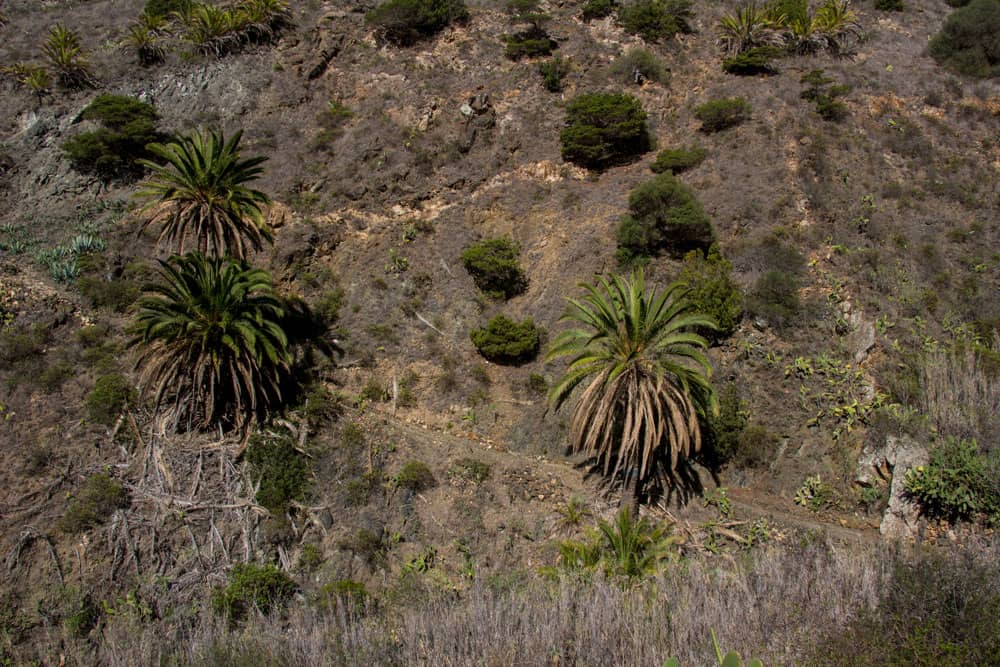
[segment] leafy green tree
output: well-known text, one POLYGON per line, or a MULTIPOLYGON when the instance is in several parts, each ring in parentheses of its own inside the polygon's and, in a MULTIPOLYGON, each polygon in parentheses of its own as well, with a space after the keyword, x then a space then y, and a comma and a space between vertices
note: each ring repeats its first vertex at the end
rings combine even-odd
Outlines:
POLYGON ((635 511, 643 486, 656 478, 666 486, 675 483, 678 467, 702 446, 699 417, 719 411, 710 381, 711 368, 705 352, 709 343, 693 330, 715 326, 710 317, 695 311, 685 297, 685 288, 676 282, 661 292, 647 292, 641 269, 628 277, 599 278, 596 285, 581 284, 586 293, 582 300, 570 300, 564 319, 581 326, 559 334, 548 352, 547 361, 570 356, 569 368, 549 392, 550 403, 557 411, 579 387, 583 387, 569 423, 571 449, 594 457, 607 476, 625 478, 621 503, 635 511))
POLYGON ((227 141, 222 133, 199 131, 164 144, 156 143, 148 145, 149 151, 165 162, 159 163, 144 159, 138 162, 152 171, 138 196, 148 202, 143 210, 148 214, 142 226, 160 225, 159 240, 176 244, 177 252, 183 252, 189 238, 203 254, 227 255, 243 260, 251 250, 261 250, 264 241, 272 241, 271 230, 264 219, 263 208, 271 202, 265 193, 245 185, 264 172, 260 165, 268 158, 259 156, 242 160, 239 144, 243 132, 238 132, 227 141))
POLYGON ((281 400, 281 381, 291 362, 288 337, 280 324, 286 315, 281 301, 275 296, 269 273, 240 262, 192 253, 161 262, 160 281, 147 287, 148 294, 140 300, 132 346, 139 347, 140 386, 143 393, 152 396, 157 410, 167 404, 178 420, 186 419, 200 429, 220 423, 248 433, 249 426, 281 400))

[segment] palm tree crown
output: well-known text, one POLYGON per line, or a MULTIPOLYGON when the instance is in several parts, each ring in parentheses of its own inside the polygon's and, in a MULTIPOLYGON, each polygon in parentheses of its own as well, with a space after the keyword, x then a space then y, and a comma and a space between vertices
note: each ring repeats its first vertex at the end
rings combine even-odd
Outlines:
POLYGON ((288 339, 280 324, 285 314, 281 301, 273 293, 270 275, 265 271, 228 259, 206 257, 200 253, 191 253, 161 262, 160 282, 147 287, 148 293, 140 300, 133 345, 141 345, 142 351, 137 363, 142 391, 152 394, 156 406, 172 401, 176 419, 189 418, 201 429, 221 422, 243 430, 280 398, 280 382, 291 361, 288 339))
POLYGON ((205 254, 230 255, 237 259, 245 259, 250 249, 261 250, 264 241, 272 241, 271 230, 265 221, 262 208, 271 202, 267 194, 244 185, 264 172, 260 165, 268 158, 259 156, 241 160, 239 144, 243 132, 238 132, 227 141, 222 133, 199 131, 164 144, 149 144, 148 150, 166 162, 162 165, 145 159, 139 162, 153 171, 137 196, 149 201, 143 210, 150 213, 143 224, 143 228, 151 224, 162 224, 159 240, 176 244, 177 252, 183 252, 186 240, 192 238, 199 251, 205 254))
POLYGON ((717 410, 715 396, 709 381, 711 369, 705 353, 707 341, 693 331, 696 327, 715 328, 711 318, 692 310, 692 305, 684 299, 685 287, 676 282, 661 293, 646 294, 643 274, 640 269, 628 279, 618 276, 598 279, 597 285, 581 284, 587 293, 582 300, 570 300, 564 319, 581 325, 557 336, 546 358, 572 357, 566 373, 553 387, 548 398, 557 410, 577 388, 586 382, 572 415, 570 430, 571 447, 597 458, 606 475, 616 476, 621 472, 633 478, 633 493, 637 495, 642 484, 656 473, 670 480, 680 461, 701 448, 699 414, 717 410))

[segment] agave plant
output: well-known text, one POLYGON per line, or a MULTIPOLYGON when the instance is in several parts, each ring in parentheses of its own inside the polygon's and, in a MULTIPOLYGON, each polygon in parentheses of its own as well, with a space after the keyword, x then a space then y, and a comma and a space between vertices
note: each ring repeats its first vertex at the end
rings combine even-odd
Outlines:
POLYGON ((122 50, 134 53, 140 65, 149 66, 163 61, 166 55, 166 49, 163 43, 166 33, 164 20, 159 17, 153 17, 143 14, 141 19, 129 26, 126 36, 119 45, 122 50))
POLYGON ((720 21, 718 43, 729 57, 754 48, 764 46, 782 46, 785 40, 781 30, 784 24, 784 15, 775 13, 752 2, 739 8, 736 13, 724 16, 720 21))
POLYGON ((29 89, 35 95, 40 98, 50 91, 53 82, 52 77, 48 70, 42 66, 31 65, 23 63, 16 63, 13 65, 0 68, 0 72, 11 76, 21 85, 29 89))
POLYGON ((244 40, 256 42, 267 42, 273 40, 281 30, 291 24, 291 12, 287 3, 282 0, 244 0, 235 6, 236 19, 244 40))
POLYGON ((178 17, 184 28, 182 38, 191 43, 203 54, 219 56, 226 54, 238 46, 240 41, 238 17, 235 10, 204 3, 195 3, 185 10, 178 13, 178 17))
POLYGON ((139 348, 140 387, 144 395, 151 396, 158 411, 166 406, 176 421, 187 419, 198 429, 220 424, 249 434, 249 427, 281 399, 281 376, 288 370, 291 359, 286 334, 280 323, 285 313, 281 302, 274 293, 269 273, 240 262, 193 253, 161 262, 160 281, 147 287, 147 295, 140 300, 136 324, 136 335, 130 344, 139 348))
POLYGON ((60 85, 67 88, 77 88, 96 85, 77 31, 70 30, 59 23, 51 28, 42 50, 60 85))
POLYGON ((850 0, 827 0, 824 4, 817 9, 812 20, 815 32, 821 36, 823 48, 836 55, 845 54, 859 40, 863 32, 855 12, 850 9, 850 0))
POLYGON ((264 241, 271 241, 271 233, 261 209, 271 201, 265 193, 245 186, 264 171, 260 166, 267 158, 263 157, 241 158, 239 143, 243 132, 238 132, 227 141, 221 133, 200 131, 165 144, 154 143, 147 146, 148 151, 162 159, 164 164, 140 159, 139 163, 153 171, 138 196, 149 201, 143 210, 148 215, 143 223, 143 228, 152 224, 161 226, 159 240, 176 243, 177 252, 183 252, 187 241, 193 241, 198 250, 206 254, 229 255, 242 260, 251 249, 260 250, 264 241))

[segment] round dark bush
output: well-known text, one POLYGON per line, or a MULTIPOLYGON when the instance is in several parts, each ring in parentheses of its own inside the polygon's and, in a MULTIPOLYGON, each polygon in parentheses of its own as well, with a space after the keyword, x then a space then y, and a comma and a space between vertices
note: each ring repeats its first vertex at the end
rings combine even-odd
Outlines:
POLYGON ((152 106, 129 97, 102 94, 83 110, 81 118, 99 123, 102 127, 72 137, 63 144, 63 151, 76 171, 94 174, 105 181, 118 180, 134 180, 143 174, 144 168, 136 161, 152 157, 146 149, 146 145, 163 140, 163 135, 156 130, 158 115, 152 106))
POLYGON ((366 21, 378 29, 387 41, 401 45, 413 44, 422 38, 432 36, 451 23, 465 19, 469 15, 463 0, 388 0, 366 14, 366 21))
POLYGON ((710 219, 695 196, 692 190, 678 180, 671 173, 666 172, 635 188, 629 195, 629 213, 623 217, 617 232, 619 261, 625 264, 666 251, 677 255, 699 248, 707 248, 715 241, 715 233, 710 219))
POLYGON ((710 101, 696 108, 694 114, 696 118, 702 122, 701 132, 712 133, 736 126, 750 118, 751 106, 744 98, 725 98, 710 101))
POLYGON ((931 40, 929 48, 932 56, 940 63, 964 75, 987 78, 1000 76, 1000 0, 974 0, 967 5, 956 10, 949 16, 940 32, 931 40))
POLYGON ((638 99, 627 94, 592 93, 581 95, 573 99, 567 107, 566 128, 561 132, 562 155, 565 160, 593 169, 600 169, 630 161, 650 149, 651 143, 646 122, 647 117, 638 99))
POLYGON ((509 298, 524 291, 527 283, 518 261, 519 251, 517 244, 506 238, 484 239, 467 248, 461 255, 463 263, 478 288, 489 295, 498 298, 509 298))
POLYGON ((540 337, 531 317, 519 323, 511 320, 503 315, 498 315, 489 321, 483 329, 473 330, 470 334, 471 340, 482 356, 497 363, 520 363, 531 359, 536 355, 540 345, 540 337))

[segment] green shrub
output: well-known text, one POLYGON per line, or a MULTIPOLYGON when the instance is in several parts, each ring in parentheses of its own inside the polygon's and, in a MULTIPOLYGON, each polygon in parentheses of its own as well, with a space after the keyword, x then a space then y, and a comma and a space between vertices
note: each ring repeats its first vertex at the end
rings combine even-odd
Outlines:
POLYGON ((339 579, 327 583, 321 586, 314 596, 315 604, 321 609, 327 611, 335 611, 340 604, 349 612, 356 613, 364 609, 371 599, 371 595, 362 583, 349 579, 339 579))
POLYGON ((779 48, 763 46, 761 47, 754 47, 730 57, 724 59, 722 65, 723 71, 727 73, 741 76, 772 75, 778 72, 771 62, 782 54, 779 48))
POLYGON ((658 154, 656 159, 650 168, 656 174, 667 172, 678 174, 698 166, 707 156, 707 150, 699 146, 689 146, 672 149, 665 149, 658 154))
POLYGON ((929 47, 930 53, 939 63, 964 75, 985 78, 1000 77, 1000 39, 996 39, 1000 32, 1000 0, 973 0, 969 4, 954 11, 946 20, 940 32, 931 39, 929 47))
POLYGON ((618 20, 623 29, 628 33, 641 36, 646 42, 656 42, 669 39, 679 32, 687 33, 692 32, 690 21, 692 17, 692 0, 636 0, 619 8, 618 20))
POLYGON ((739 448, 739 440, 747 425, 747 418, 745 407, 736 384, 729 381, 717 390, 719 409, 718 415, 707 415, 702 426, 703 446, 698 458, 712 469, 717 469, 734 458, 739 448))
POLYGON ((95 527, 105 522, 116 510, 128 506, 128 496, 121 482, 113 479, 106 474, 100 473, 89 477, 70 501, 68 508, 59 522, 60 529, 68 533, 79 533, 95 527))
POLYGON ((627 162, 650 149, 651 143, 646 122, 646 115, 638 99, 629 95, 605 93, 591 93, 577 96, 567 106, 566 126, 560 135, 563 159, 597 170, 627 162))
POLYGON ((613 12, 615 5, 614 0, 587 0, 584 5, 581 14, 581 19, 587 21, 607 17, 613 12))
POLYGON ((985 557, 980 549, 924 549, 903 550, 909 557, 893 556, 886 583, 879 587, 877 601, 873 608, 860 609, 844 626, 821 629, 803 664, 818 667, 903 667, 949 665, 969 667, 996 664, 1000 651, 1000 587, 986 583, 1000 581, 1000 567, 995 558, 985 557))
POLYGON ((304 500, 309 487, 309 467, 307 457, 295 448, 290 437, 258 436, 248 448, 246 454, 254 482, 259 485, 256 497, 258 503, 276 515, 284 515, 288 510, 291 502, 304 500))
POLYGON ((377 28, 386 40, 399 45, 411 45, 422 38, 432 36, 451 23, 463 20, 469 15, 463 0, 388 0, 366 14, 366 22, 377 28))
POLYGON ((718 328, 713 332, 700 332, 714 339, 726 338, 734 333, 741 319, 743 310, 743 293, 731 279, 732 264, 722 256, 717 244, 712 244, 709 249, 707 255, 700 249, 693 250, 685 255, 683 266, 678 279, 690 288, 686 298, 693 303, 698 312, 709 315, 716 321, 718 328))
POLYGON ((517 60, 525 57, 530 58, 550 55, 557 45, 546 33, 525 32, 507 36, 505 40, 505 56, 510 59, 517 60))
POLYGON ((115 373, 100 376, 96 381, 94 387, 87 395, 85 399, 85 405, 89 421, 108 426, 112 425, 126 407, 136 399, 136 392, 128 380, 123 375, 115 373))
POLYGON ((536 355, 540 345, 540 337, 531 317, 519 323, 511 320, 502 314, 490 319, 485 328, 474 330, 470 333, 470 338, 480 354, 489 360, 499 363, 520 363, 531 359, 536 355))
POLYGON ((995 521, 1000 518, 1000 450, 990 455, 981 454, 975 440, 969 440, 949 437, 932 448, 929 464, 908 470, 904 478, 904 487, 909 495, 918 502, 924 514, 950 520, 969 519, 978 515, 988 517, 995 521))
POLYGON ((551 59, 539 63, 538 70, 542 76, 544 85, 547 90, 551 92, 560 92, 563 87, 563 79, 568 75, 571 70, 570 60, 556 56, 551 59))
POLYGON ((526 290, 527 282, 519 263, 519 246, 507 238, 495 238, 480 241, 465 249, 461 256, 463 264, 478 288, 493 298, 509 298, 526 290))
POLYGON ((798 276, 789 272, 778 270, 770 270, 759 277, 747 301, 748 310, 751 314, 763 318, 776 327, 783 328, 795 320, 799 313, 801 306, 798 295, 800 285, 798 276))
POLYGON ((744 98, 725 98, 710 101, 697 107, 694 112, 695 117, 702 122, 701 131, 708 133, 718 132, 738 125, 750 118, 751 106, 744 98))
POLYGON ((250 611, 255 608, 266 614, 278 610, 283 610, 298 588, 294 581, 284 572, 271 564, 258 565, 251 563, 233 565, 228 574, 228 586, 216 588, 213 592, 211 601, 214 612, 233 621, 239 621, 245 619, 250 611))
POLYGON ((183 12, 188 9, 193 4, 192 0, 147 0, 144 9, 144 14, 151 17, 161 17, 166 18, 171 14, 177 12, 183 12))
POLYGON ((629 213, 623 217, 617 232, 619 262, 628 264, 665 251, 675 254, 681 254, 697 248, 707 248, 715 241, 715 234, 711 222, 692 190, 678 180, 670 173, 663 173, 636 187, 629 195, 629 213))
POLYGON ((420 461, 411 461, 406 463, 394 477, 394 481, 397 487, 405 489, 412 492, 420 492, 434 487, 437 483, 435 478, 429 467, 424 463, 420 461))
POLYGON ((821 68, 808 73, 801 78, 800 82, 807 85, 800 95, 801 98, 814 102, 818 114, 827 121, 838 121, 844 119, 848 114, 848 110, 845 104, 838 99, 849 92, 849 87, 845 85, 833 85, 833 79, 827 78, 821 68))
POLYGON ((152 158, 146 149, 147 144, 163 140, 163 135, 156 130, 158 115, 152 106, 129 97, 102 94, 83 110, 81 118, 98 122, 102 126, 96 130, 85 132, 67 140, 62 147, 66 156, 77 171, 94 174, 105 181, 116 180, 132 180, 141 176, 145 169, 136 160, 152 158))
POLYGON ((624 54, 615 60, 612 66, 612 71, 620 81, 626 84, 641 84, 644 80, 648 80, 660 83, 666 83, 669 79, 669 71, 664 67, 655 54, 646 49, 636 47, 630 49, 624 54))
POLYGON ((902 11, 906 8, 902 0, 875 0, 874 5, 875 9, 882 11, 902 11))
POLYGON ((118 313, 123 313, 135 302, 141 291, 138 282, 125 276, 109 281, 105 275, 83 275, 76 280, 76 287, 92 308, 99 309, 106 309, 118 313))
POLYGON ((489 478, 491 470, 491 466, 487 463, 473 458, 463 458, 456 461, 449 467, 448 472, 449 476, 471 481, 478 485, 481 484, 489 478))

